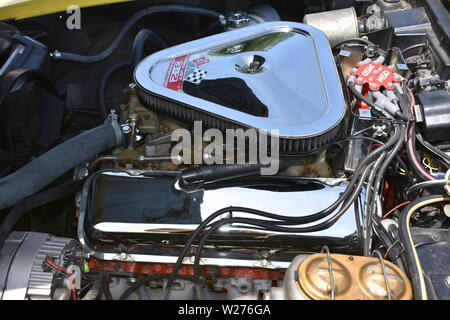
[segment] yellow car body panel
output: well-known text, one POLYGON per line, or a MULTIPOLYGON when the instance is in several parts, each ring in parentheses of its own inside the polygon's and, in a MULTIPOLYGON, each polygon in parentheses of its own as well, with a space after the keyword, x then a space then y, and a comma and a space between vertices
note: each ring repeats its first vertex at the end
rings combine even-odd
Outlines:
POLYGON ((0 20, 6 20, 10 19, 19 20, 44 15, 60 12, 66 12, 67 8, 72 5, 76 5, 81 8, 114 3, 133 1, 134 0, 56 0, 0 0, 0 20))

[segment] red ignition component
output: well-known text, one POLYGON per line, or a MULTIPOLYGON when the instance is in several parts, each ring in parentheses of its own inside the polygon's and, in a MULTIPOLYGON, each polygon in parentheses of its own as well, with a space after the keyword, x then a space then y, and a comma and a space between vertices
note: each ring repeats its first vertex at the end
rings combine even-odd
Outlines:
MULTIPOLYGON (((89 270, 106 271, 124 273, 134 273, 150 275, 155 274, 163 274, 170 275, 173 270, 173 264, 147 263, 112 261, 100 260, 92 257, 87 261, 89 270)), ((249 268, 245 267, 218 267, 217 276, 226 278, 235 277, 243 277, 255 279, 264 279, 276 281, 281 280, 284 278, 285 271, 280 269, 249 268)), ((194 273, 194 269, 192 265, 182 265, 178 273, 178 274, 192 276, 194 273)), ((205 276, 208 268, 204 266, 200 266, 200 274, 205 276)))
POLYGON ((401 82, 401 77, 397 74, 395 74, 395 69, 392 67, 385 66, 379 63, 373 62, 368 63, 360 65, 360 63, 357 64, 357 68, 353 68, 350 74, 356 76, 355 84, 362 85, 367 85, 368 89, 374 91, 378 91, 382 87, 388 90, 393 90, 395 86, 394 85, 395 82, 401 82))

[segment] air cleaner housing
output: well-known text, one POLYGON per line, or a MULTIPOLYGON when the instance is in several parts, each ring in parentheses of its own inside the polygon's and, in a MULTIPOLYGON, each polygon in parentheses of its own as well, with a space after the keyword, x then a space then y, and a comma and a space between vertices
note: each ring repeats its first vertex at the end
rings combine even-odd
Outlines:
POLYGON ((189 122, 201 119, 204 127, 217 128, 223 130, 229 128, 255 128, 270 132, 274 129, 278 130, 280 152, 300 154, 323 150, 338 139, 341 134, 346 107, 337 71, 326 36, 320 31, 310 26, 298 23, 277 21, 265 23, 222 33, 172 47, 155 53, 142 60, 135 70, 134 76, 141 102, 149 108, 189 122))

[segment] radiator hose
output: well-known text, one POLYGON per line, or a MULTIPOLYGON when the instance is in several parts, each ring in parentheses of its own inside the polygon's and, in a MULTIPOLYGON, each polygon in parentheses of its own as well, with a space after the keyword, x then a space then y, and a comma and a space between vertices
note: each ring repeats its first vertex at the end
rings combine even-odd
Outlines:
POLYGON ((87 160, 95 155, 121 143, 122 141, 122 135, 120 128, 115 120, 111 122, 108 121, 101 125, 78 135, 66 141, 31 161, 23 167, 11 174, 0 179, 0 210, 13 206, 25 198, 37 192, 68 171, 85 160, 87 160))
POLYGON ((142 18, 151 14, 164 13, 173 13, 194 14, 204 16, 206 16, 217 19, 223 23, 224 19, 224 16, 214 11, 206 9, 189 6, 179 5, 160 5, 147 8, 137 12, 129 19, 113 42, 101 53, 91 56, 86 56, 78 54, 55 51, 49 55, 55 60, 62 60, 83 63, 93 63, 101 61, 105 59, 113 53, 118 47, 120 42, 131 28, 142 18))

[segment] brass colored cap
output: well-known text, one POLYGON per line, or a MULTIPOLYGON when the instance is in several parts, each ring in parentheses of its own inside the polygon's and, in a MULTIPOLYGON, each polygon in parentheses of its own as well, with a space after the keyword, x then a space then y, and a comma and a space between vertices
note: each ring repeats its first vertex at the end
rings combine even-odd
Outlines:
MULTIPOLYGON (((335 299, 340 300, 382 300, 387 299, 387 293, 384 274, 380 262, 378 258, 370 257, 353 256, 337 254, 331 254, 331 259, 334 282, 335 294, 335 299)), ((313 300, 324 300, 331 299, 331 288, 328 259, 326 253, 313 255, 302 261, 298 268, 298 276, 297 285, 302 294, 306 297, 313 300)), ((392 299, 399 300, 408 300, 412 298, 412 291, 411 286, 405 274, 395 265, 385 260, 386 271, 390 288, 392 299)))

